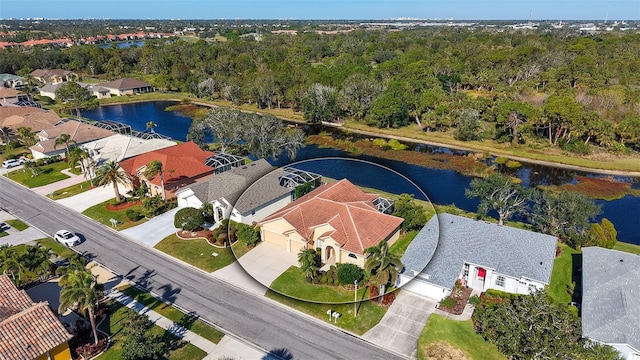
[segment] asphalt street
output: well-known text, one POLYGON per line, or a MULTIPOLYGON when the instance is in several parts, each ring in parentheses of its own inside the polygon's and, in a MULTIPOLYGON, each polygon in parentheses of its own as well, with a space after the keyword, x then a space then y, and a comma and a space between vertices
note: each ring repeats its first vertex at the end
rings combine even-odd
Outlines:
POLYGON ((226 333, 247 341, 266 353, 290 359, 400 359, 402 356, 328 325, 321 321, 264 298, 256 296, 213 277, 202 271, 184 264, 158 251, 140 244, 95 221, 68 209, 5 178, 0 175, 0 207, 51 236, 59 229, 66 229, 81 234, 86 240, 74 248, 124 277, 137 283, 183 308, 220 327, 226 333))

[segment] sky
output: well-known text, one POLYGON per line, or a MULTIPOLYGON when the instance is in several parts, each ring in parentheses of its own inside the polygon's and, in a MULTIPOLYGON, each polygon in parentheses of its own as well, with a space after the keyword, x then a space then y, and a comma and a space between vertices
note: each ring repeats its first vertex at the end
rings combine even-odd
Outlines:
POLYGON ((22 18, 71 19, 253 19, 342 19, 347 20, 411 18, 420 19, 489 20, 585 20, 640 20, 640 0, 396 0, 202 0, 0 0, 0 19, 22 18))

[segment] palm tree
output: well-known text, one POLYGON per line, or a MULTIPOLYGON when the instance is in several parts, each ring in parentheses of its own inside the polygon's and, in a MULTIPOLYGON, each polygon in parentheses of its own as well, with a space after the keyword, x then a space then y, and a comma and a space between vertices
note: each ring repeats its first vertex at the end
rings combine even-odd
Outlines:
POLYGON ((34 246, 27 246, 26 251, 20 258, 20 262, 24 264, 27 269, 37 273, 38 277, 42 277, 44 278, 50 274, 53 264, 49 259, 51 255, 51 251, 38 243, 34 246))
POLYGON ((109 184, 113 185, 116 198, 116 201, 121 201, 121 196, 118 190, 118 184, 125 186, 129 186, 131 183, 131 181, 127 174, 123 171, 120 171, 120 165, 115 161, 106 162, 106 163, 98 169, 96 176, 98 182, 98 186, 105 186, 109 184))
POLYGON ((316 277, 318 273, 317 260, 317 254, 315 249, 302 248, 298 254, 298 261, 301 269, 303 273, 308 280, 312 280, 316 277))
POLYGON ((398 273, 402 268, 400 257, 390 252, 388 244, 386 240, 383 240, 376 246, 365 249, 364 254, 371 253, 365 264, 365 270, 371 277, 376 285, 380 286, 380 294, 384 294, 385 288, 388 284, 394 285, 396 281, 398 273))
POLYGON ((155 133, 155 127, 157 127, 157 124, 152 121, 148 121, 146 124, 146 127, 149 132, 154 133, 155 133))
POLYGON ((69 144, 71 143, 75 143, 74 139, 73 141, 71 137, 69 134, 64 133, 59 135, 56 139, 54 143, 54 149, 63 144, 65 145, 66 152, 64 153, 68 154, 69 150, 69 144))
POLYGON ((162 162, 158 160, 152 160, 147 166, 143 174, 145 178, 149 180, 153 179, 157 174, 159 177, 161 182, 162 192, 162 197, 166 202, 166 195, 164 183, 164 171, 162 162))
POLYGON ((96 167, 96 163, 91 155, 86 151, 84 151, 81 155, 81 160, 84 165, 84 173, 83 175, 86 181, 87 177, 90 181, 92 188, 94 184, 93 180, 95 176, 96 167))
POLYGON ((86 268, 76 267, 65 272, 59 282, 62 288, 60 292, 60 300, 59 311, 61 312, 69 308, 76 308, 85 315, 88 315, 91 325, 96 345, 99 341, 98 337, 95 315, 95 309, 102 294, 103 286, 97 282, 97 277, 92 274, 90 270, 86 268))
POLYGON ((34 145, 37 143, 37 139, 36 134, 32 131, 30 127, 18 127, 17 131, 20 137, 20 141, 24 146, 29 147, 34 145))
POLYGON ((4 274, 9 274, 12 279, 17 286, 20 282, 21 275, 24 271, 24 266, 19 260, 19 256, 16 252, 14 248, 8 244, 0 245, 0 270, 4 274))

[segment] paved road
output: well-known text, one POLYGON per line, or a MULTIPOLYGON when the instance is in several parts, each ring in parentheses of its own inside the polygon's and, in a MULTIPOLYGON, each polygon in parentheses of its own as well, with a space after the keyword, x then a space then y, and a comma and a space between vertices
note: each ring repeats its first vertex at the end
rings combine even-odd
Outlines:
POLYGON ((75 249, 92 257, 98 262, 129 279, 135 281, 165 298, 215 324, 230 334, 251 342, 265 352, 288 355, 296 359, 394 359, 400 356, 325 324, 321 321, 291 310, 283 306, 232 286, 201 271, 178 262, 160 252, 137 243, 98 223, 34 193, 0 176, 0 207, 50 235, 63 227, 84 235, 87 239, 75 249))

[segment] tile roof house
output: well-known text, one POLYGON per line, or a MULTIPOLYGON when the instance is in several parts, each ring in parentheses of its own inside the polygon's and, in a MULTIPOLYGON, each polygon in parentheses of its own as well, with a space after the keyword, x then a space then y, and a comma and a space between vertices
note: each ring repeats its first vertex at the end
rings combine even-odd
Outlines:
POLYGON ((399 285, 405 289, 439 301, 449 295, 456 281, 461 278, 467 286, 483 292, 491 288, 512 293, 527 294, 536 289, 543 289, 550 281, 555 255, 557 239, 552 236, 445 213, 432 217, 409 245, 401 260, 405 267, 398 279, 399 285))
POLYGON ((58 155, 64 155, 66 149, 64 145, 55 146, 56 139, 62 134, 69 134, 72 141, 77 147, 85 143, 104 138, 113 135, 113 131, 108 130, 74 120, 69 120, 58 125, 42 130, 36 134, 39 139, 38 143, 30 148, 34 159, 38 159, 58 155))
MULTIPOLYGON (((9 137, 17 136, 17 129, 21 127, 31 128, 32 132, 37 132, 43 129, 51 127, 62 120, 53 110, 44 110, 32 107, 10 106, 0 106, 0 136, 3 132, 9 137)), ((4 135, 0 141, 4 141, 4 135)))
POLYGON ((114 96, 131 95, 149 92, 153 92, 154 88, 150 84, 146 82, 134 79, 127 78, 117 80, 98 84, 101 87, 108 89, 111 93, 114 96))
POLYGON ((48 359, 59 360, 71 360, 71 355, 68 343, 72 336, 57 318, 47 302, 34 303, 24 290, 17 289, 6 274, 0 274, 0 360, 44 360, 48 359))
POLYGON ((640 359, 640 256, 629 253, 597 247, 582 247, 582 292, 581 315, 583 336, 597 342, 609 345, 617 349, 625 359, 640 359))
POLYGON ((0 87, 0 105, 5 106, 8 104, 14 104, 18 103, 22 101, 30 101, 29 95, 21 91, 11 88, 0 87))
POLYGON ((73 78, 75 74, 70 71, 61 69, 37 69, 29 73, 33 78, 45 84, 53 84, 68 81, 73 78))
MULTIPOLYGON (((236 167, 176 192, 179 207, 189 207, 200 208, 204 203, 209 202, 213 204, 215 221, 217 222, 227 219, 247 224, 251 224, 282 208, 293 201, 295 187, 298 183, 284 181, 284 177, 292 171, 292 169, 276 169, 264 159, 260 159, 254 162, 236 167)), ((318 175, 316 179, 321 179, 318 175)))
POLYGON ((363 268, 365 260, 364 250, 369 247, 378 245, 382 240, 387 240, 390 245, 398 239, 403 219, 379 212, 374 202, 380 195, 364 192, 344 178, 338 182, 322 185, 259 222, 263 241, 274 243, 285 248, 290 252, 296 253, 305 248, 321 248, 322 263, 353 263, 363 268))
POLYGON ((209 151, 204 151, 198 147, 195 143, 190 141, 173 146, 151 151, 120 161, 121 168, 140 183, 144 181, 148 185, 152 195, 162 195, 162 186, 160 176, 156 176, 151 179, 146 179, 143 174, 147 166, 150 162, 155 160, 159 161, 163 164, 164 174, 164 185, 167 198, 175 197, 175 192, 179 189, 203 180, 214 173, 215 168, 205 165, 206 159, 216 154, 209 151))

